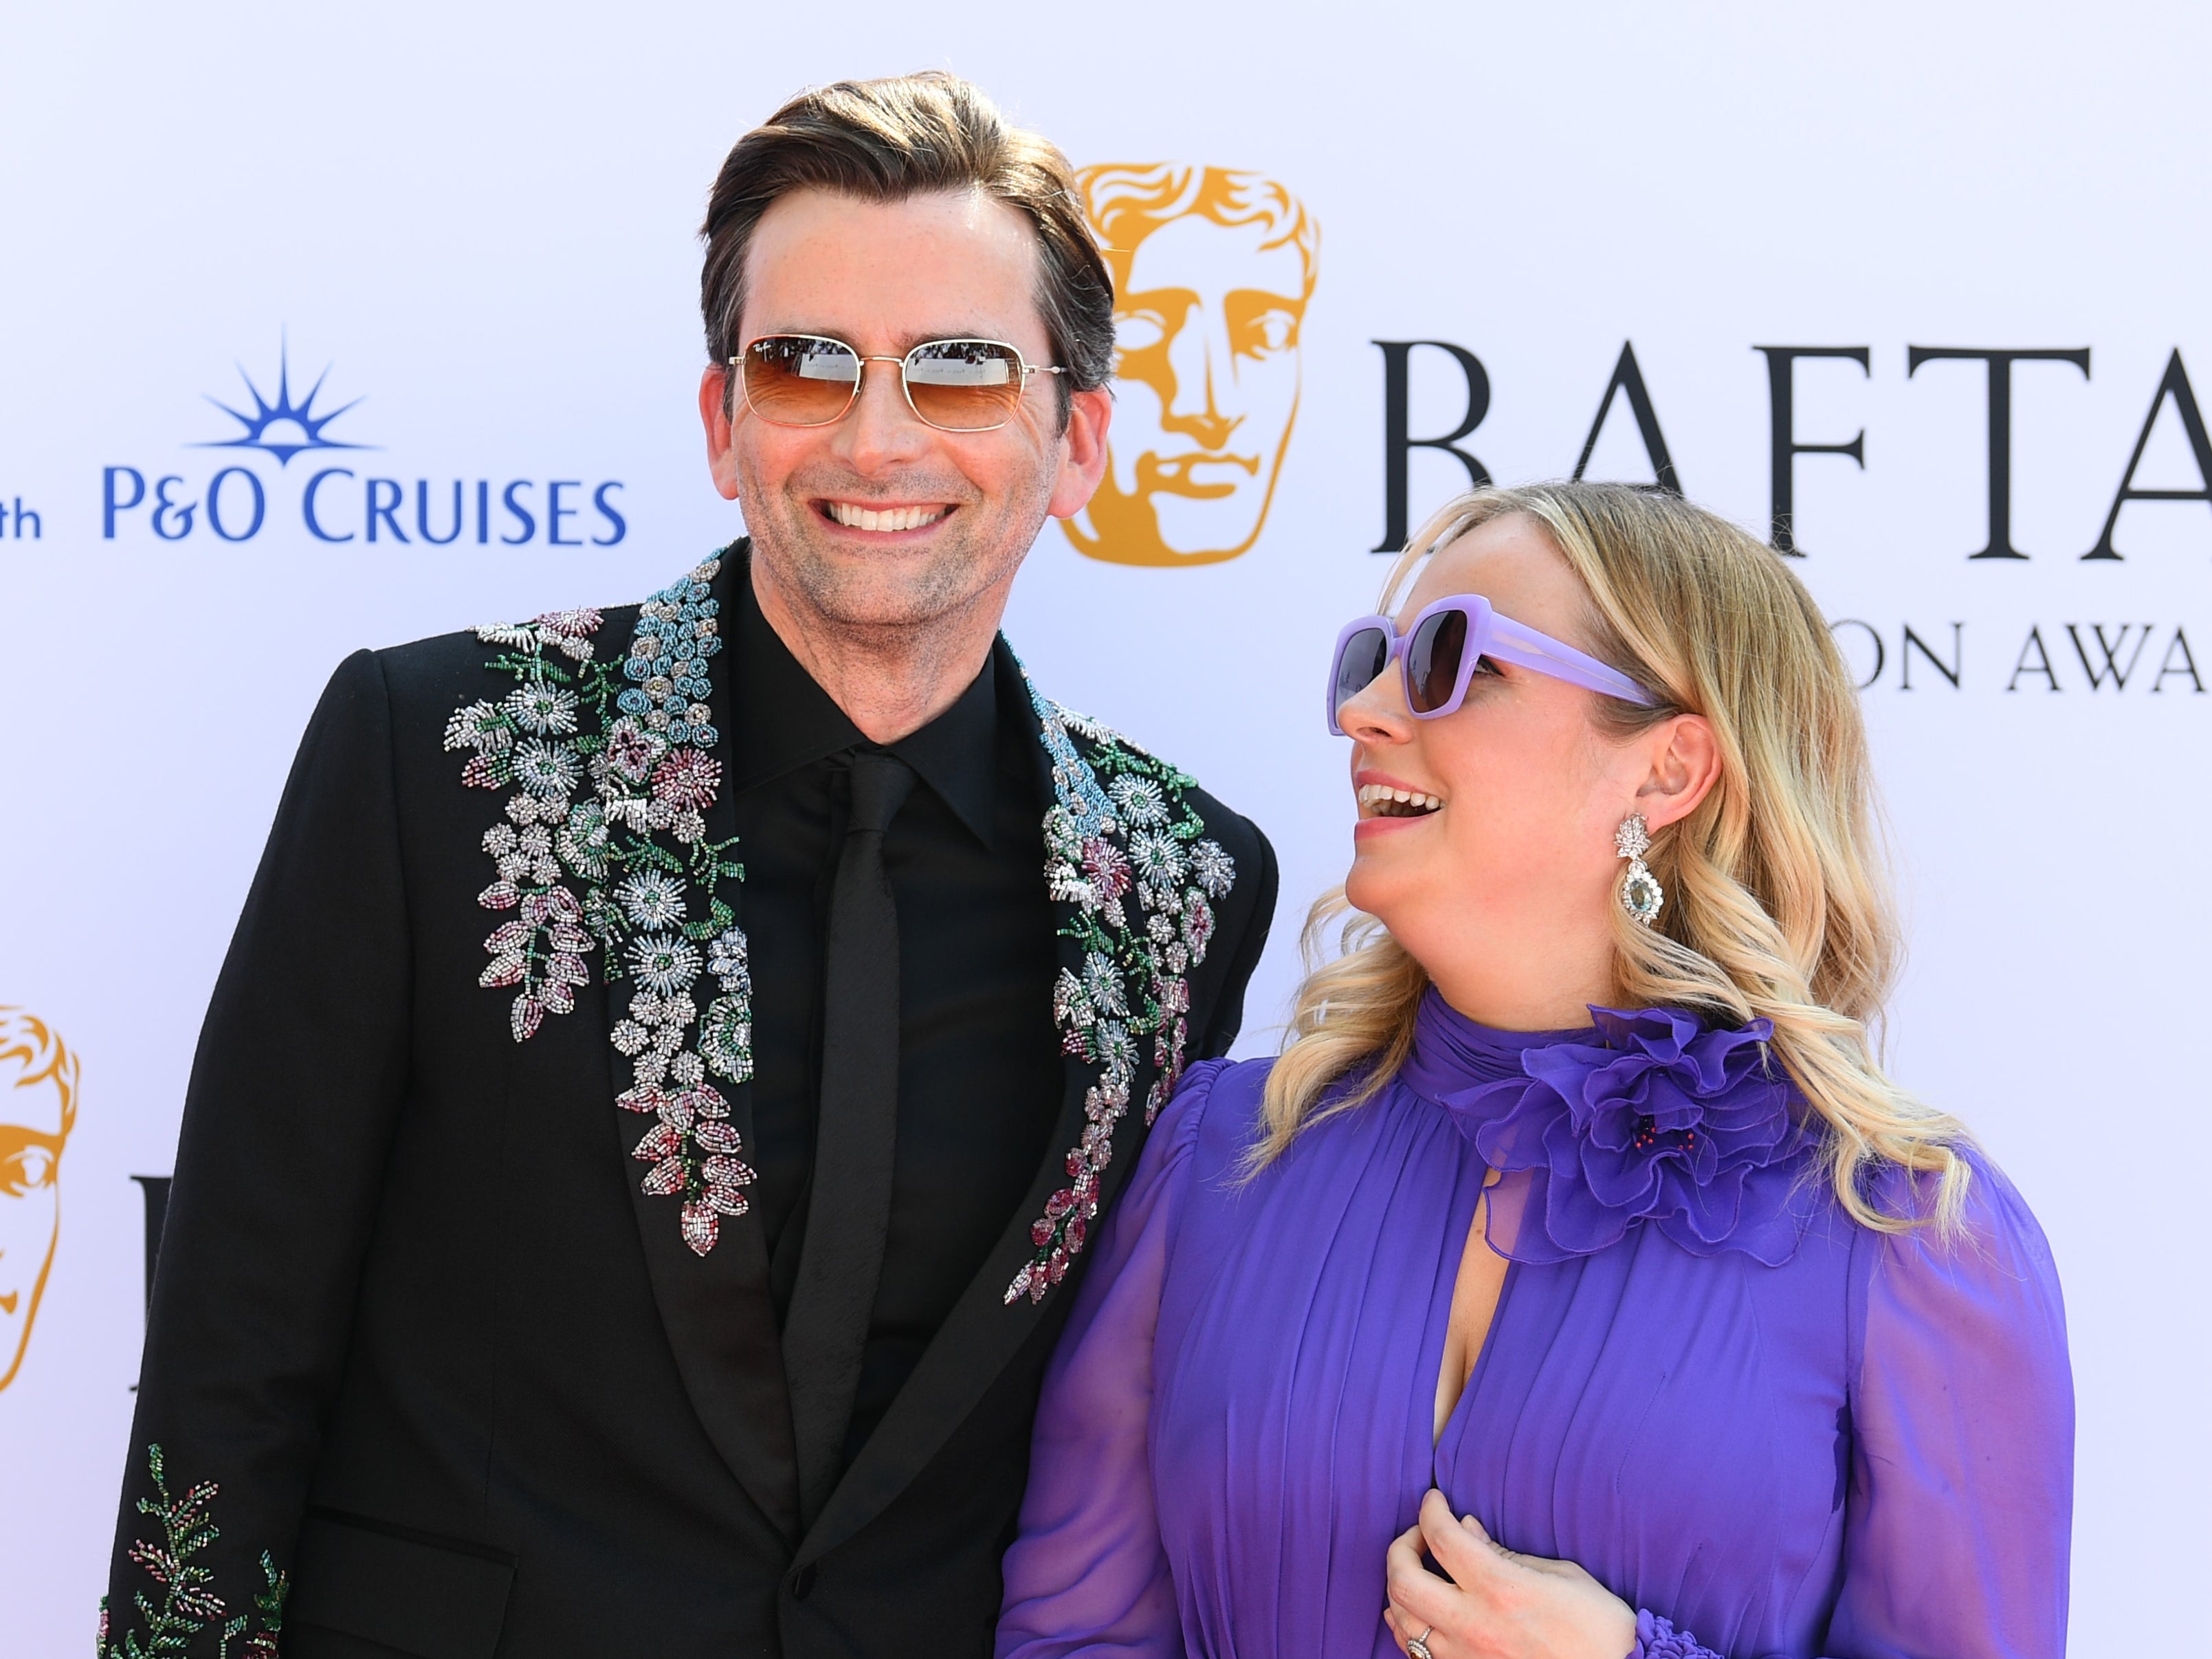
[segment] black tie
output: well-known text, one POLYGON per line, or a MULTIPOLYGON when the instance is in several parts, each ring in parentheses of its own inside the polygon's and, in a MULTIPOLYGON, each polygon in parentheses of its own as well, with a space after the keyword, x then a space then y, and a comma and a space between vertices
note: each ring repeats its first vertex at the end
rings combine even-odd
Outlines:
POLYGON ((803 1249, 782 1340, 799 1465, 802 1527, 811 1527, 837 1483, 883 1260, 891 1201, 897 1110, 900 1003, 899 944, 895 898, 882 860, 885 830, 915 783, 915 775, 893 755, 866 750, 855 755, 850 774, 851 811, 833 888, 827 939, 823 1055, 816 1149, 803 1249))

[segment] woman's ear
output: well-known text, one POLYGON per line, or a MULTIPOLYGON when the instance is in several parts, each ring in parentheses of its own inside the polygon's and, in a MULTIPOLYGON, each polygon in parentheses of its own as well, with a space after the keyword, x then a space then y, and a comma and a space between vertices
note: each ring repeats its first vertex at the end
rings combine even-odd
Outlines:
POLYGON ((1718 779, 1721 765, 1717 738, 1710 722, 1701 715, 1683 713, 1646 733, 1642 744, 1650 758, 1650 769, 1637 793, 1637 806, 1653 831, 1686 817, 1701 803, 1718 779))

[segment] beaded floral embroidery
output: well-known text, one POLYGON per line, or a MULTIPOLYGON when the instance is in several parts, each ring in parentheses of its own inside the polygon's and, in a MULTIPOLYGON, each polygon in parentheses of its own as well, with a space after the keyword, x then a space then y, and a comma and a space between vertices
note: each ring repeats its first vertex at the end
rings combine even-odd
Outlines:
POLYGON ((161 1541, 134 1540, 128 1555, 164 1592, 158 1604, 143 1589, 131 1597, 143 1629, 127 1632, 118 1643, 110 1633, 111 1610, 103 1596, 95 1650, 97 1659, 187 1659, 199 1637, 212 1627, 216 1631, 211 1651, 217 1659, 232 1659, 234 1643, 244 1638, 236 1659, 276 1659, 289 1581, 264 1551, 259 1559, 265 1585, 251 1595, 252 1612, 229 1614, 228 1603, 213 1590, 214 1571, 196 1560, 222 1536, 210 1511, 221 1488, 214 1482, 201 1481, 174 1498, 167 1488, 162 1448, 150 1443, 147 1461, 155 1498, 137 1499, 137 1511, 159 1521, 161 1541))
MULTIPOLYGON (((684 1241, 702 1256, 715 1244, 720 1216, 743 1216, 753 1179, 725 1099, 706 1073, 741 1084, 752 1075, 748 946, 721 884, 744 879, 730 842, 708 842, 704 822, 721 785, 707 666, 722 646, 709 584, 721 566, 719 556, 645 603, 621 673, 595 656, 598 611, 556 611, 524 625, 479 629, 479 637, 503 650, 489 666, 515 678, 515 692, 462 707, 448 720, 445 747, 473 750, 462 780, 474 787, 513 787, 503 823, 484 836, 497 878, 478 897, 485 908, 519 913, 486 939, 485 987, 518 987, 511 1022, 518 1042, 535 1033, 545 1014, 570 1012, 590 951, 603 947, 606 979, 635 981, 628 1012, 610 1033, 633 1073, 617 1103, 656 1119, 634 1151, 653 1166, 641 1185, 648 1194, 681 1197, 684 1241), (702 1012, 696 989, 703 975, 720 990, 702 1012)), ((1065 933, 1085 952, 1081 975, 1062 970, 1053 999, 1064 1050, 1100 1068, 1085 1097, 1086 1128, 1065 1160, 1071 1184, 1054 1193, 1030 1231, 1036 1254, 1010 1285, 1005 1301, 1041 1300, 1084 1247, 1116 1127, 1130 1105, 1144 1038, 1158 1073, 1145 1101, 1148 1124, 1182 1076, 1188 1038, 1188 969, 1204 959, 1216 923, 1211 904, 1231 890, 1235 866, 1186 799, 1194 781, 1112 732, 1044 699, 1024 673, 1051 764, 1056 800, 1044 821, 1050 896, 1076 908, 1065 933)))
POLYGON ((1204 822, 1186 799, 1195 781, 1103 726, 1045 699, 1029 685, 1050 759, 1056 799, 1044 824, 1049 895, 1075 908, 1063 930, 1084 951, 1080 975, 1063 969, 1054 987, 1054 1007, 1065 1051, 1101 1068, 1085 1096, 1085 1129, 1065 1160, 1070 1184, 1054 1192, 1030 1231, 1036 1254, 1009 1285, 1004 1301, 1041 1301, 1084 1248, 1098 1210, 1101 1178, 1113 1155, 1112 1134, 1131 1103, 1141 1040, 1149 1036, 1157 1074, 1145 1098, 1148 1125, 1181 1079, 1188 1038, 1188 970, 1204 959, 1216 924, 1211 902, 1226 896, 1236 878, 1233 860, 1204 833, 1204 822), (1071 729, 1092 746, 1087 759, 1070 738, 1071 729))
POLYGON ((651 1167, 641 1182, 647 1194, 679 1198, 681 1237, 701 1256, 716 1243, 720 1218, 746 1213, 745 1186, 754 1182, 726 1099, 707 1073, 738 1084, 750 1078, 750 983, 746 943, 725 890, 744 875, 731 842, 708 842, 705 822, 722 782, 709 704, 708 661, 722 648, 711 581, 720 568, 717 556, 645 602, 620 669, 597 658, 593 637, 604 620, 596 610, 554 612, 524 625, 479 628, 479 638, 504 649, 489 666, 514 676, 518 688, 497 703, 481 699, 454 712, 444 745, 475 751, 462 770, 465 785, 512 790, 505 817, 483 839, 497 878, 478 897, 486 908, 518 912, 484 941, 492 959, 479 978, 486 988, 517 987, 511 1025, 518 1042, 534 1034, 545 1014, 570 1012, 589 951, 601 948, 606 982, 633 985, 626 1014, 610 1031, 632 1078, 617 1104, 654 1120, 633 1152, 651 1167), (702 981, 713 983, 703 1012, 702 981))

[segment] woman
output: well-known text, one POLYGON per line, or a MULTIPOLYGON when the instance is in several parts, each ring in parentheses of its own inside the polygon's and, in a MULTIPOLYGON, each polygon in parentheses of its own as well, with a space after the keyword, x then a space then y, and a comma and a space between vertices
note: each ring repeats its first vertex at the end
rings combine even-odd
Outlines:
POLYGON ((1197 1066, 1164 1110, 1109 1221, 1044 1388, 1019 1538, 1009 1553, 998 1653, 1560 1658, 2062 1655, 2071 1486, 2072 1397, 2057 1275, 2034 1218, 1955 1121, 1910 1099, 1878 1070, 1869 1044, 1897 946, 1877 871, 1866 752, 1855 693, 1815 605, 1781 559, 1724 521, 1666 495, 1579 483, 1473 493, 1425 527, 1391 582, 1420 567, 1398 619, 1364 618, 1341 636, 1329 686, 1331 725, 1352 739, 1355 860, 1308 933, 1348 908, 1343 954, 1305 981, 1279 1060, 1197 1066))

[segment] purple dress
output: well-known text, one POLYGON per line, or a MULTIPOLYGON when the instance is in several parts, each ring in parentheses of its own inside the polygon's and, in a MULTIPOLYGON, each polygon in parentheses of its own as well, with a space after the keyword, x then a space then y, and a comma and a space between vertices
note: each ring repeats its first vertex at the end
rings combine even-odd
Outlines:
MULTIPOLYGON (((1243 1183, 1239 1159, 1255 1137, 1267 1062, 1197 1066, 1165 1109, 1106 1226, 1043 1389, 1019 1537, 1007 1554, 1000 1658, 1080 1653, 1331 1659, 1397 1652, 1382 1623, 1385 1551, 1433 1485, 1511 1550, 1577 1562, 1639 1612, 1639 1656, 2060 1659, 2065 1639, 2074 1411, 2058 1281, 2039 1224, 2003 1176, 1976 1158, 1963 1237, 1868 1231, 1839 1209, 1786 1085, 1767 1076, 1763 1027, 1711 1031, 1680 1013, 1595 1014, 1595 1028, 1530 1035, 1482 1028, 1429 994, 1407 1066, 1373 1101, 1310 1126, 1273 1167, 1243 1183), (1461 1247, 1492 1167, 1491 1237, 1511 1261, 1474 1374, 1439 1438, 1432 1438, 1436 1390, 1461 1247)), ((1926 1203, 1928 1184, 1892 1170, 1872 1184, 1885 1209, 1926 1203)))

